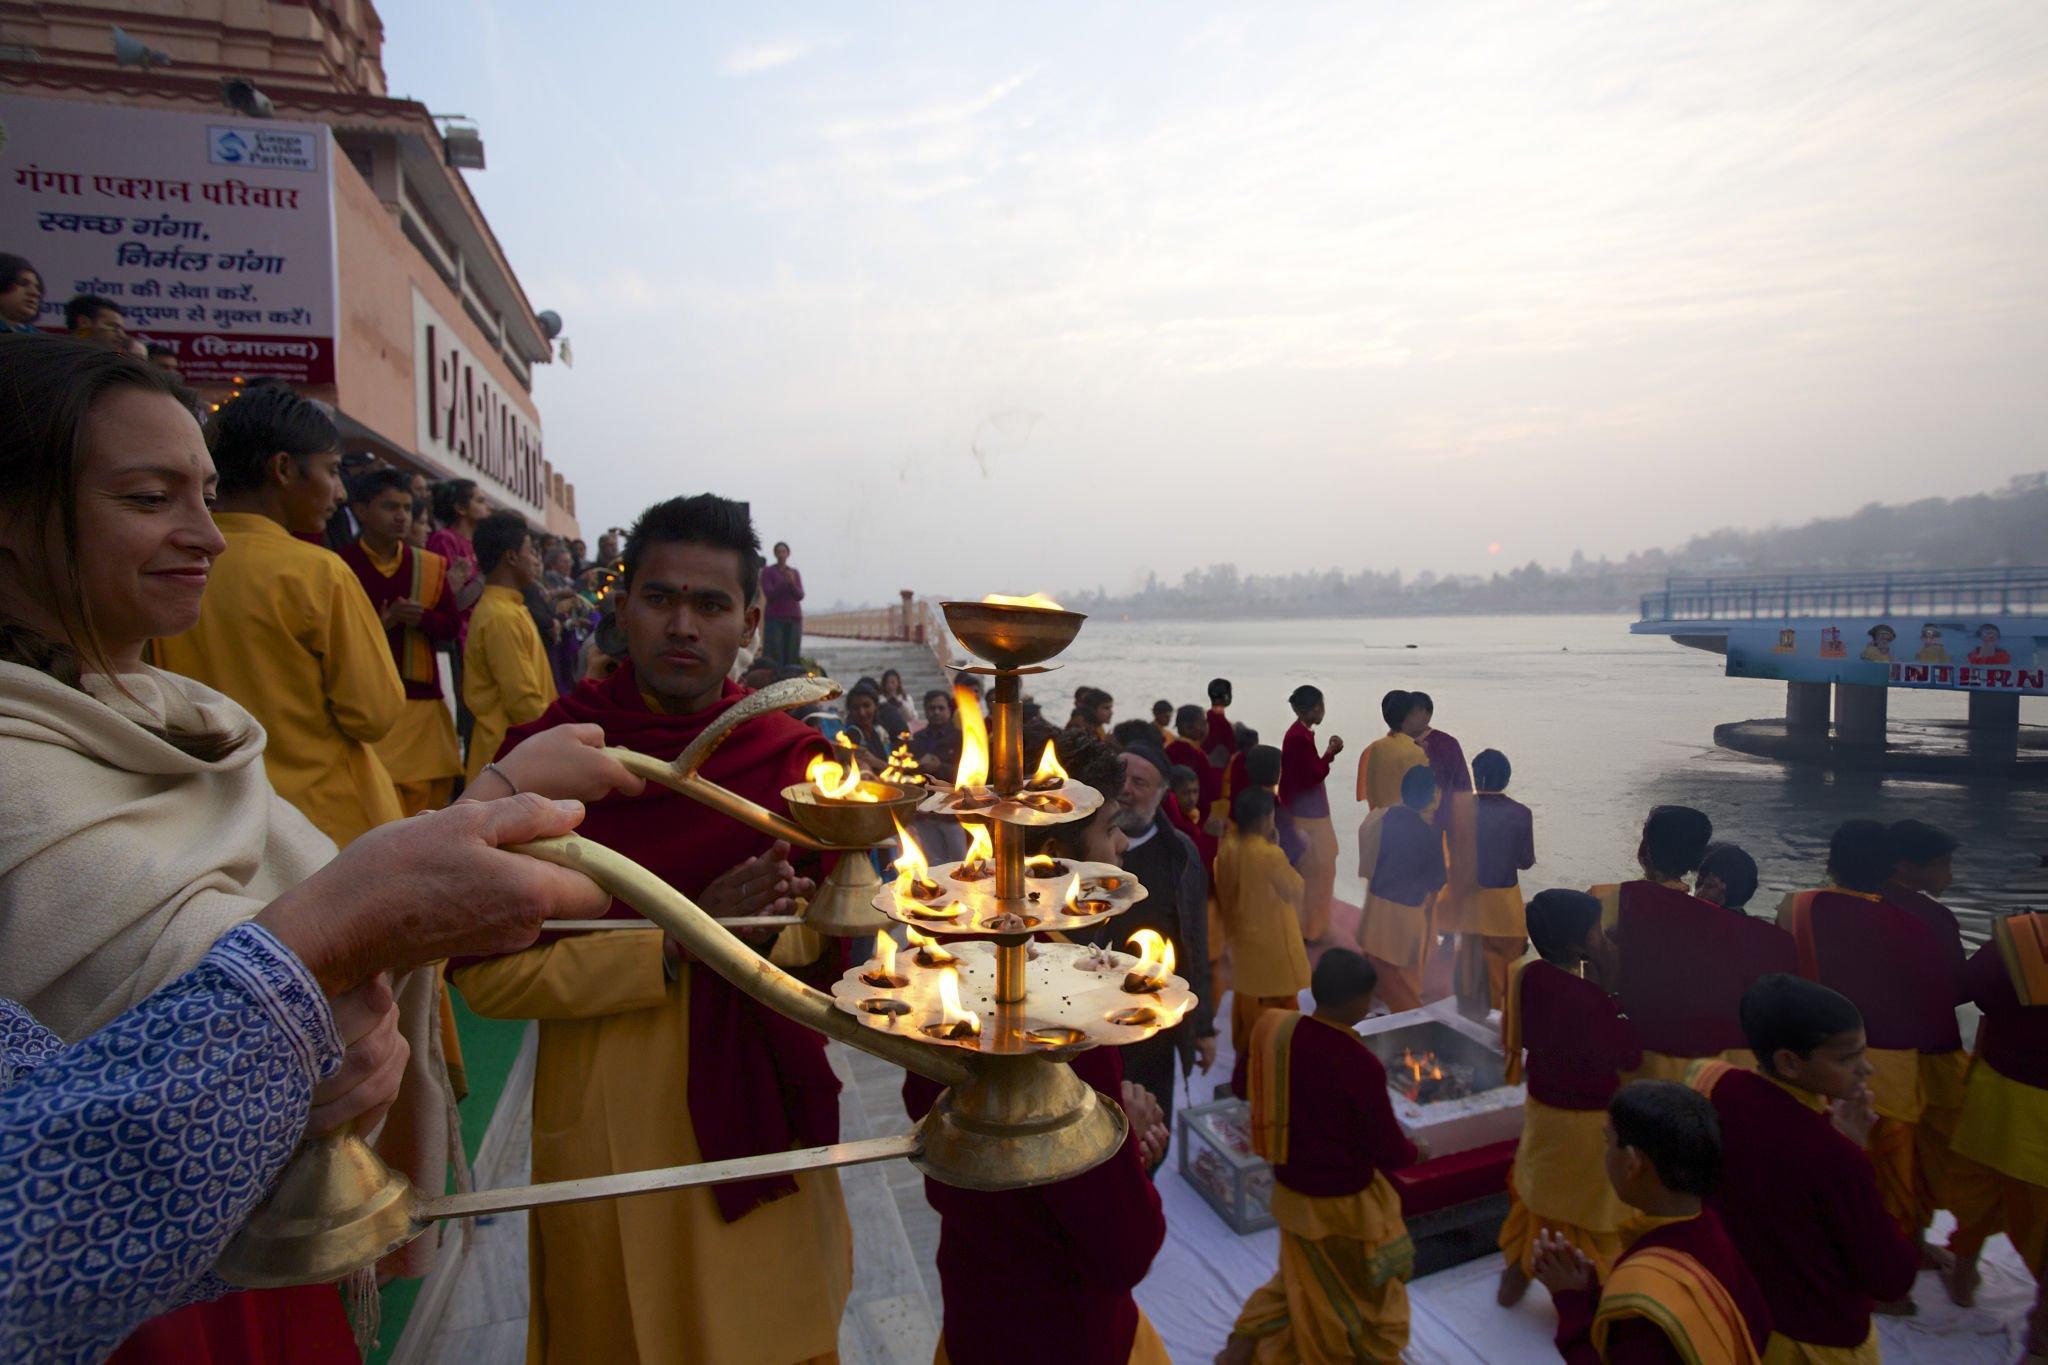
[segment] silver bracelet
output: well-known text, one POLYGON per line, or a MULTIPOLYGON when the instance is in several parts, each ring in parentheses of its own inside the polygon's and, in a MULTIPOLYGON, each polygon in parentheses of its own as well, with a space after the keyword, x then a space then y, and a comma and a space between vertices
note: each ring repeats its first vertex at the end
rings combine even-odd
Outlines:
POLYGON ((509 788, 509 794, 519 794, 520 790, 517 785, 500 766, 496 761, 486 763, 479 772, 479 776, 486 774, 495 774, 509 788))

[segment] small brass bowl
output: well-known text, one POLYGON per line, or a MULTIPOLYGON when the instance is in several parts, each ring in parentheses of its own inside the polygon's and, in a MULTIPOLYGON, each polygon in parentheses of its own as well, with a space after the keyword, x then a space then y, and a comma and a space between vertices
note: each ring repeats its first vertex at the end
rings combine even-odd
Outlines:
POLYGON ((1075 639, 1086 615, 1076 612, 975 602, 942 602, 942 607, 949 629, 965 649, 999 669, 1012 669, 1037 664, 1060 654, 1075 639))
POLYGON ((922 795, 922 789, 907 789, 865 778, 857 789, 875 800, 830 799, 822 796, 809 782, 791 784, 780 791, 792 819, 818 840, 842 848, 871 848, 892 840, 898 818, 908 821, 922 795))

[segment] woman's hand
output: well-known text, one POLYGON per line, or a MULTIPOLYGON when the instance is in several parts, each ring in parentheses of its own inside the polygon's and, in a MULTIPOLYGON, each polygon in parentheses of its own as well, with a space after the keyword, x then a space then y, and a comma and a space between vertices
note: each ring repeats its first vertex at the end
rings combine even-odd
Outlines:
MULTIPOLYGON (((795 914, 797 899, 809 896, 816 886, 812 880, 798 876, 789 860, 791 848, 787 841, 778 840, 762 853, 737 864, 708 884, 697 902, 709 915, 718 919, 772 915, 795 914)), ((850 853, 844 856, 866 856, 861 853, 850 853)))
MULTIPOLYGON (((598 800, 616 791, 638 796, 646 784, 605 751, 603 730, 595 724, 560 725, 530 736, 494 764, 516 791, 555 799, 598 800)), ((465 794, 464 800, 487 799, 512 794, 502 790, 493 775, 483 775, 465 794)))
POLYGON ((409 1045, 399 1030, 399 1012, 387 977, 381 973, 331 1000, 332 1016, 345 1050, 340 1069, 314 1089, 305 1135, 319 1137, 352 1125, 366 1133, 375 1127, 397 1097, 409 1057, 409 1045))
POLYGON ((399 971, 452 956, 507 953, 531 945, 547 918, 599 918, 610 904, 610 895, 582 874, 532 858, 502 851, 503 847, 570 832, 583 818, 583 805, 525 794, 495 801, 469 802, 385 825, 363 835, 312 877, 277 898, 256 918, 310 969, 326 995, 339 996, 380 971, 399 971))

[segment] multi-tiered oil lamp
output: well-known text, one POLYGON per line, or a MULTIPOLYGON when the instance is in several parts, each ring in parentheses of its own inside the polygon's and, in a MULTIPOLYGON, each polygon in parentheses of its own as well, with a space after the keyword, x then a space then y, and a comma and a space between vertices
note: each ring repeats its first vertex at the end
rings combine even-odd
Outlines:
POLYGON ((584 872, 741 990, 786 1016, 948 1087, 911 1134, 741 1159, 451 1196, 423 1196, 352 1135, 321 1139, 304 1149, 218 1266, 225 1279, 252 1286, 328 1281, 371 1264, 440 1219, 906 1157, 929 1177, 954 1186, 996 1191, 1067 1179, 1109 1158, 1126 1138, 1127 1121, 1064 1063, 1085 1047, 1136 1042, 1177 1021, 1194 1001, 1163 942, 1146 943, 1138 955, 1033 939, 1037 933, 1085 928, 1120 913, 1146 894, 1136 880, 1112 865, 1025 859, 1023 829, 1087 818, 1103 796, 1066 776, 1048 750, 1028 776, 1023 750, 1021 681, 1070 644, 1085 617, 1038 598, 943 604, 950 630, 993 679, 990 727, 984 734, 977 704, 961 710, 967 740, 954 784, 898 785, 820 769, 782 793, 793 818, 782 817, 701 778, 702 761, 745 720, 836 695, 835 684, 798 679, 757 692, 732 708, 672 764, 612 749, 626 765, 756 829, 805 847, 850 850, 821 890, 805 920, 835 934, 872 933, 894 921, 906 927, 907 949, 882 935, 873 959, 848 971, 826 995, 782 971, 683 895, 625 857, 575 835, 539 841, 518 850, 584 872), (962 820, 977 837, 968 859, 931 868, 905 834, 895 885, 883 887, 862 850, 885 843, 917 809, 962 820))

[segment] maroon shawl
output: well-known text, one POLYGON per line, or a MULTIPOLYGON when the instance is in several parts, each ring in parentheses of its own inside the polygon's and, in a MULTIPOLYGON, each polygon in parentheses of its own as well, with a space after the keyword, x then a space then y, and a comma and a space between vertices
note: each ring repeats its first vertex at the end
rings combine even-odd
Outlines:
MULTIPOLYGON (((758 1004, 707 967, 690 962, 687 1104, 703 1161, 715 1161, 838 1142, 837 1081, 826 1058, 824 1037, 758 1004)), ((652 782, 640 797, 612 796, 592 804, 578 833, 631 858, 692 898, 733 865, 766 850, 773 840, 652 782)), ((539 719, 509 732, 506 749, 538 731, 571 722, 600 725, 607 743, 670 761, 748 690, 727 681, 718 703, 696 714, 674 715, 652 712, 637 688, 631 663, 623 663, 609 679, 585 682, 553 703, 539 719)), ((818 733, 786 714, 772 714, 743 724, 703 763, 701 776, 782 814, 781 787, 803 780, 809 760, 830 748, 818 733)), ((796 1191, 793 1178, 777 1177, 711 1187, 726 1221, 735 1221, 756 1206, 796 1191)), ((633 908, 614 900, 606 916, 636 918, 633 908)))

